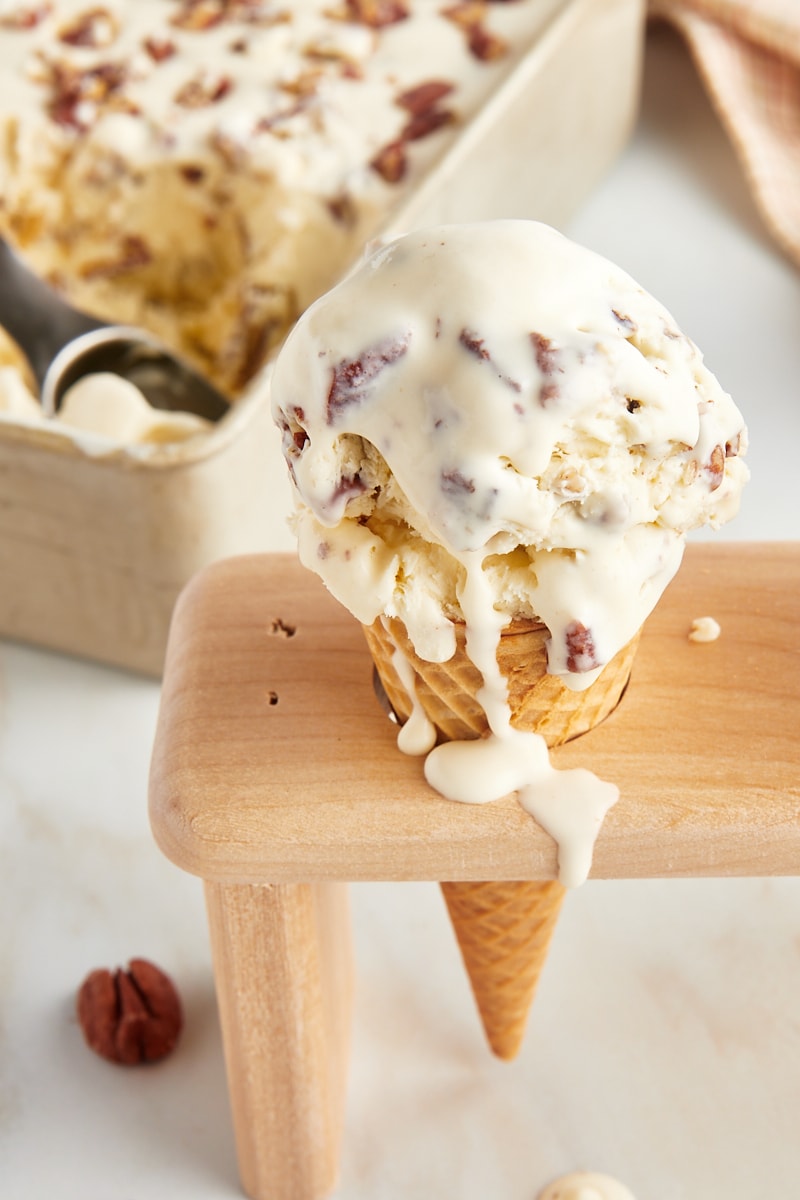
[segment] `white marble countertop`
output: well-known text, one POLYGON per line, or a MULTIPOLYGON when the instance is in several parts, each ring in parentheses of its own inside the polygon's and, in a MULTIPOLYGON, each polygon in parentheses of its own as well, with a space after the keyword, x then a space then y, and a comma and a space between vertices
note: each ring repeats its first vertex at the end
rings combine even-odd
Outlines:
MULTIPOLYGON (((339 1200, 417 1200, 421 1195, 458 1200, 531 1200, 552 1176, 581 1167, 607 1172, 625 1181, 639 1200, 750 1200, 799 1194, 800 1020, 800 879, 589 883, 568 897, 520 1059, 507 1066, 487 1053, 437 886, 364 884, 353 887, 358 983, 351 1083, 339 1200)), ((11 1200, 226 1200, 239 1195, 200 884, 163 859, 150 837, 146 811, 147 769, 158 704, 157 684, 31 648, 0 644, 0 1195, 11 1200), (90 968, 123 964, 135 956, 149 957, 173 974, 185 1001, 186 1031, 174 1055, 156 1067, 128 1071, 108 1065, 86 1050, 73 1015, 75 991, 90 968)), ((631 145, 567 231, 620 263, 669 306, 749 418, 752 477, 742 515, 720 536, 739 539, 798 538, 795 449, 800 443, 800 274, 780 257, 761 227, 737 165, 678 40, 663 30, 650 40, 641 120, 631 145)))

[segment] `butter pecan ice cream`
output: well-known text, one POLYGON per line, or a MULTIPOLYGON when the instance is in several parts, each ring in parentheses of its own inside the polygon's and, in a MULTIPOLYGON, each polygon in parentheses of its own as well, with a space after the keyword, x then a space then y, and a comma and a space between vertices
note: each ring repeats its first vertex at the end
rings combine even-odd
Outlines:
POLYGON ((549 628, 549 671, 574 688, 584 688, 639 629, 680 564, 687 532, 705 524, 716 528, 735 514, 747 471, 742 459, 747 434, 739 411, 667 311, 617 267, 545 226, 522 220, 437 228, 409 235, 377 251, 360 270, 312 306, 290 336, 277 362, 273 383, 274 406, 298 502, 295 520, 302 560, 366 626, 382 615, 401 619, 420 657, 441 663, 453 656, 457 626, 476 596, 506 623, 520 618, 538 619, 549 628))
POLYGON ((0 229, 43 275, 59 285, 76 304, 109 320, 148 327, 233 395, 242 389, 306 304, 335 281, 388 211, 448 146, 559 6, 556 0, 517 0, 515 4, 427 0, 161 0, 0 0, 0 229))

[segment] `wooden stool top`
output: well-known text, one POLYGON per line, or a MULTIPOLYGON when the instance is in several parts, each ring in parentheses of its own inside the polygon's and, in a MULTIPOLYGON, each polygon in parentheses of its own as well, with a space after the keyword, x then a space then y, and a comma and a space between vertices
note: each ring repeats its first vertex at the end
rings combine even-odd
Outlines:
MULTIPOLYGON (((512 797, 477 807, 444 800, 426 784, 420 758, 408 758, 396 748, 396 731, 373 694, 371 662, 358 624, 291 555, 261 555, 220 561, 196 576, 182 595, 173 618, 151 774, 150 805, 153 832, 163 852, 183 869, 219 884, 418 879, 432 880, 554 878, 556 845, 512 797)), ((595 848, 592 878, 800 874, 800 543, 690 545, 679 574, 646 624, 627 693, 615 713, 593 731, 551 753, 557 767, 585 766, 619 786, 622 797, 606 818, 595 848), (723 628, 718 642, 696 645, 686 637, 694 617, 714 616, 723 628)))

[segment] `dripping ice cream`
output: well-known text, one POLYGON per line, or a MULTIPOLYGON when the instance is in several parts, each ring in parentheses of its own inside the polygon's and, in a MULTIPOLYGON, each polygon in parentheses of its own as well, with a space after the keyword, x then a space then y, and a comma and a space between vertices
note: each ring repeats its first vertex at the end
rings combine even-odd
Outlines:
POLYGON ((741 414, 668 312, 619 268, 540 223, 511 220, 431 229, 406 236, 375 251, 357 271, 312 306, 291 333, 275 365, 272 402, 297 500, 294 522, 302 561, 365 626, 386 632, 393 640, 394 675, 407 695, 402 749, 427 754, 426 777, 443 794, 473 803, 513 791, 561 845, 561 879, 578 883, 589 868, 592 841, 617 790, 590 775, 552 771, 542 737, 520 724, 508 699, 510 672, 497 665, 502 633, 540 629, 549 685, 567 696, 589 690, 636 635, 679 566, 687 533, 703 524, 716 528, 736 513, 747 471, 742 459, 747 437, 741 414), (477 674, 474 691, 484 722, 428 753, 443 733, 420 700, 409 661, 445 665, 462 649, 477 674))

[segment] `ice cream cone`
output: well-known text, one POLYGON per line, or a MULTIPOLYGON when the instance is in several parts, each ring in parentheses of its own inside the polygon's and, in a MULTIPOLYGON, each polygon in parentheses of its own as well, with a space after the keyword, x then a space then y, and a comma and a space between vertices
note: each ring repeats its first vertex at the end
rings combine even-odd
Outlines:
POLYGON ((505 1060, 513 1060, 521 1046, 533 997, 560 911, 565 889, 558 881, 499 881, 442 883, 441 887, 489 1045, 496 1056, 505 1060))
MULTIPOLYGON (((442 889, 489 1044, 497 1056, 509 1060, 517 1054, 523 1038, 527 1017, 563 900, 564 889, 558 881, 443 882, 442 889)), ((508 698, 514 727, 539 732, 551 746, 567 741, 597 725, 616 707, 627 683, 638 642, 638 634, 608 663, 596 681, 583 691, 573 691, 547 672, 547 628, 534 620, 514 621, 501 636, 496 657, 508 684, 508 698)), ((487 728, 486 717, 476 697, 483 678, 466 654, 464 628, 457 627, 457 653, 446 663, 431 663, 418 657, 401 621, 384 618, 365 628, 365 635, 387 696, 401 722, 410 716, 413 705, 393 659, 398 650, 413 670, 416 696, 443 741, 479 737, 487 728)))

